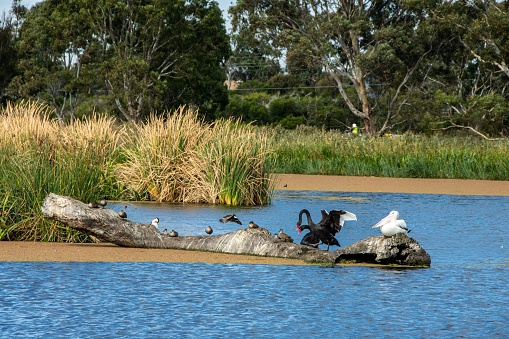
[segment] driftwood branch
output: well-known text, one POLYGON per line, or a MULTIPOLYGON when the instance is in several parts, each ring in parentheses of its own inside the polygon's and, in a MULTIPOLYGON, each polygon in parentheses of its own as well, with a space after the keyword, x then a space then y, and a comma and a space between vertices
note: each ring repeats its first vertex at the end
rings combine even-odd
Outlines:
POLYGON ((340 261, 349 261, 373 263, 429 266, 431 261, 429 256, 415 240, 404 235, 387 238, 381 236, 371 237, 336 251, 329 252, 298 244, 276 240, 267 229, 261 228, 256 229, 246 228, 222 235, 212 236, 187 236, 171 237, 160 233, 152 224, 142 224, 120 218, 116 212, 106 208, 91 208, 86 204, 71 198, 50 193, 46 198, 42 207, 44 216, 64 223, 72 228, 93 236, 102 241, 126 247, 172 249, 178 249, 206 251, 299 259, 309 262, 334 263, 340 261))

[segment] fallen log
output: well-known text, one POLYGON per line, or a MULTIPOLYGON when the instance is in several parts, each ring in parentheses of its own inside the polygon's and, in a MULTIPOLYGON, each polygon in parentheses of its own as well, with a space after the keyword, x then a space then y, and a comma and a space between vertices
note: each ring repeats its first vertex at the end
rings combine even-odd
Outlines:
POLYGON ((153 225, 138 223, 119 217, 118 213, 106 208, 93 208, 75 199, 50 193, 45 199, 41 209, 44 216, 64 223, 70 227, 97 238, 101 241, 108 242, 125 247, 175 249, 206 251, 299 259, 309 262, 332 263, 342 260, 353 260, 359 262, 393 264, 429 266, 430 262, 429 256, 419 245, 416 241, 408 237, 394 237, 385 240, 383 236, 371 237, 336 251, 329 252, 298 244, 282 241, 274 238, 268 230, 263 228, 248 228, 221 235, 211 236, 184 236, 172 237, 162 234, 153 225))
POLYGON ((392 264, 410 266, 430 266, 431 262, 430 256, 420 245, 416 240, 404 234, 401 233, 391 237, 387 237, 382 235, 378 236, 372 236, 333 252, 332 253, 336 258, 336 263, 347 262, 371 263, 380 264, 392 264))

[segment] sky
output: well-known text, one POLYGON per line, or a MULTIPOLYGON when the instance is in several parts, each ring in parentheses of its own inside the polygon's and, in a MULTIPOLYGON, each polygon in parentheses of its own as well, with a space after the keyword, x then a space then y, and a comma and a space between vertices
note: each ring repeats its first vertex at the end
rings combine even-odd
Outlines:
MULTIPOLYGON (((236 3, 236 0, 215 0, 218 2, 219 6, 223 12, 223 18, 224 16, 226 23, 227 21, 227 29, 229 30, 230 25, 229 27, 227 12, 228 8, 236 3)), ((12 4, 12 0, 0 0, 0 15, 5 11, 7 14, 10 9, 12 4)), ((29 8, 35 4, 41 1, 42 0, 21 0, 21 4, 22 4, 29 8)))

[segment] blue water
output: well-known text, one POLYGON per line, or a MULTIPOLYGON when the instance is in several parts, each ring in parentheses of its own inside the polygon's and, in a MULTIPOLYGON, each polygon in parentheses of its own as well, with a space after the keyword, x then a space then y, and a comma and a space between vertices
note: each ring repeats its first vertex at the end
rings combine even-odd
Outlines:
MULTIPOLYGON (((240 225, 218 223, 223 214, 236 213, 246 226, 250 219, 275 233, 281 228, 298 242, 302 238, 295 232, 298 210, 308 208, 316 220, 320 219, 320 209, 344 209, 357 214, 358 222, 348 221, 337 237, 343 247, 380 231, 370 227, 393 209, 398 210, 412 231, 410 235, 420 243, 432 258, 431 269, 391 269, 367 267, 339 267, 152 263, 0 263, 0 338, 103 338, 107 337, 196 338, 376 338, 507 338, 509 334, 509 237, 507 230, 509 219, 509 197, 389 194, 374 193, 300 192, 279 192, 271 206, 233 208, 206 205, 128 204, 128 219, 149 223, 156 216, 160 218, 160 229, 175 229, 182 235, 203 235, 205 226, 211 224, 216 235, 236 230, 240 225)), ((111 208, 118 210, 124 206, 111 204, 111 208)))

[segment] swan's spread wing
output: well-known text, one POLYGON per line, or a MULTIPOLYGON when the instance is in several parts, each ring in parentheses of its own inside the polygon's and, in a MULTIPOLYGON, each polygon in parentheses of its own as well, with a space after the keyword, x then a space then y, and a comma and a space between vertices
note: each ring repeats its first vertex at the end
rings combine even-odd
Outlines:
POLYGON ((346 211, 344 211, 345 213, 340 216, 340 223, 342 227, 344 223, 346 221, 357 221, 357 219, 356 215, 350 212, 346 211))
POLYGON ((322 209, 321 212, 322 217, 319 223, 320 223, 320 224, 325 222, 329 217, 330 216, 328 212, 324 209, 322 209))

